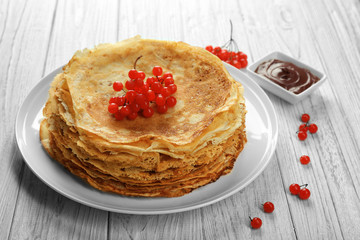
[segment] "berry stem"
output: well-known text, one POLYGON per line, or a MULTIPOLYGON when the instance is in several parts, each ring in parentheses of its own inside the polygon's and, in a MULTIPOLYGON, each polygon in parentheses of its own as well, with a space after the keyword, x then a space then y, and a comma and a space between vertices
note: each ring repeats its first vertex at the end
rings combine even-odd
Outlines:
POLYGON ((142 57, 142 55, 140 56, 135 60, 134 64, 134 68, 136 71, 136 64, 138 60, 142 57))
POLYGON ((230 40, 229 40, 220 48, 225 48, 230 50, 231 51, 235 50, 234 51, 238 52, 239 50, 238 46, 236 42, 233 38, 233 25, 231 19, 230 20, 230 28, 231 26, 230 33, 230 40))
POLYGON ((296 133, 297 134, 301 131, 307 127, 309 127, 309 123, 307 122, 306 122, 304 127, 298 130, 296 133))
POLYGON ((307 184, 302 184, 304 185, 300 185, 300 187, 305 187, 305 188, 309 185, 307 184))

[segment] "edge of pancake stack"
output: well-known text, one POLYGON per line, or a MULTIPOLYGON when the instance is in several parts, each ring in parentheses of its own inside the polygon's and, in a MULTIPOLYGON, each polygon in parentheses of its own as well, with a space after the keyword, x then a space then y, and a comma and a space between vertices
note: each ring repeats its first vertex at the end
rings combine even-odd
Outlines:
POLYGON ((113 44, 103 44, 91 49, 79 50, 62 70, 54 79, 49 90, 49 98, 43 111, 44 118, 40 127, 40 138, 43 146, 50 156, 59 162, 71 172, 101 191, 112 192, 129 196, 158 197, 175 197, 184 195, 199 187, 215 181, 221 176, 231 171, 238 156, 246 144, 245 119, 246 112, 242 85, 234 80, 217 57, 200 47, 194 47, 182 42, 177 42, 143 39, 136 37, 113 44), (111 88, 114 81, 126 82, 128 71, 133 68, 134 62, 141 54, 142 58, 137 63, 136 68, 150 77, 154 66, 161 66, 165 72, 171 72, 178 89, 174 95, 178 103, 165 114, 156 113, 150 118, 138 117, 133 121, 126 119, 118 121, 107 110, 109 98, 120 95, 111 88))

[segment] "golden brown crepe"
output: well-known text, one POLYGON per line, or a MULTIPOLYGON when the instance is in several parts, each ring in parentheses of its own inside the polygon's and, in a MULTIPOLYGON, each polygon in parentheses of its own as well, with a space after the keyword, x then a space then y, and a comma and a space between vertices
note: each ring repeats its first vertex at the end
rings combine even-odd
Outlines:
POLYGON ((202 48, 190 46, 186 43, 143 39, 136 37, 113 44, 102 44, 91 50, 78 51, 70 61, 55 78, 49 92, 49 98, 44 109, 44 119, 41 124, 40 135, 43 146, 51 156, 65 166, 69 171, 85 180, 94 187, 103 191, 108 191, 130 196, 167 197, 181 196, 199 187, 216 180, 222 175, 230 172, 237 157, 246 143, 245 122, 245 105, 243 95, 243 87, 231 77, 219 59, 202 48), (108 100, 116 94, 111 86, 114 81, 126 82, 128 71, 133 68, 133 63, 141 54, 142 58, 137 63, 137 69, 143 71, 148 76, 152 76, 152 67, 158 65, 166 72, 172 72, 178 90, 174 95, 178 101, 174 108, 170 108, 166 114, 155 113, 151 118, 139 117, 132 121, 128 120, 117 121, 107 110, 108 100))

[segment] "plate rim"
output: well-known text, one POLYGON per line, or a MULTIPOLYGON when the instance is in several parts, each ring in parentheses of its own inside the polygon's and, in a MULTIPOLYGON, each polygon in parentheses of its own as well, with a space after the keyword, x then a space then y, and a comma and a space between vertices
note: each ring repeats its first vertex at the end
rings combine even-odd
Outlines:
POLYGON ((231 196, 246 187, 258 177, 265 169, 271 160, 275 150, 278 139, 278 118, 272 102, 264 91, 251 77, 246 74, 246 70, 240 70, 226 63, 223 64, 229 72, 230 75, 237 81, 233 74, 246 77, 251 81, 242 84, 256 90, 256 95, 260 98, 263 105, 265 99, 267 107, 270 107, 267 112, 272 114, 274 118, 270 118, 272 132, 272 136, 270 139, 272 142, 267 148, 262 158, 266 157, 265 161, 261 167, 255 168, 250 172, 256 172, 252 175, 242 184, 240 186, 236 185, 224 194, 209 201, 201 201, 198 203, 187 206, 174 207, 170 209, 152 210, 117 208, 92 203, 84 201, 58 188, 52 183, 43 178, 32 166, 26 158, 22 148, 21 139, 21 130, 25 122, 25 118, 21 118, 22 111, 26 103, 32 95, 34 95, 37 89, 41 88, 47 78, 52 75, 56 75, 64 67, 62 66, 57 68, 44 76, 29 92, 20 106, 16 116, 15 125, 15 135, 18 148, 26 164, 39 179, 56 192, 76 202, 98 209, 119 213, 143 215, 154 215, 175 213, 188 211, 204 207, 213 204, 231 196))

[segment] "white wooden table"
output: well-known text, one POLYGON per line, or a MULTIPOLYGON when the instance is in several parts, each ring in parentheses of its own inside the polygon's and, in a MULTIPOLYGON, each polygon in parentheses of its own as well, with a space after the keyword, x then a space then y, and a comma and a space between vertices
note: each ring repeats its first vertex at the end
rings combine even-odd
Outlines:
POLYGON ((1 109, 0 136, 0 239, 331 239, 360 239, 360 109, 360 2, 355 0, 235 1, 155 1, 107 0, 103 1, 21 0, 0 0, 0 105, 1 109), (182 41, 198 46, 221 45, 229 39, 229 18, 233 21, 235 38, 241 50, 249 55, 249 63, 273 50, 280 50, 327 73, 328 81, 310 97, 295 105, 291 105, 269 93, 279 118, 279 141, 271 162, 262 174, 245 189, 224 200, 204 208, 176 214, 145 216, 130 215, 107 212, 88 207, 63 197, 39 180, 26 165, 16 145, 14 131, 14 123, 18 109, 31 88, 45 75, 68 61, 76 50, 94 46, 99 43, 117 41, 137 35, 148 38, 182 41), (319 127, 319 132, 301 143, 297 138, 295 132, 300 124, 299 116, 306 111, 319 127), (293 182, 308 183, 312 194, 309 200, 303 201, 289 194, 288 187, 293 182), (264 225, 258 230, 250 229, 248 215, 261 217, 264 225), (261 202, 272 201, 276 208, 273 214, 266 214, 261 211, 261 202), (311 156, 311 164, 307 166, 300 165, 298 158, 303 154, 311 156))

